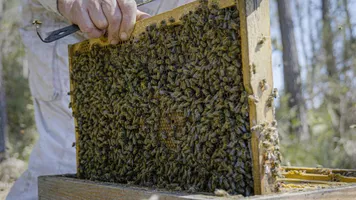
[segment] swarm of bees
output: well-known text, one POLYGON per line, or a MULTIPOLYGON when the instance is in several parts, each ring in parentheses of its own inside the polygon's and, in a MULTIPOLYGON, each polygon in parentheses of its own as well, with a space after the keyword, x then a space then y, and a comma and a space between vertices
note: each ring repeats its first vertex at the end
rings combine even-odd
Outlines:
POLYGON ((239 26, 240 26, 239 14, 236 7, 221 9, 215 4, 208 6, 207 0, 200 0, 201 4, 195 11, 182 16, 179 23, 173 18, 148 26, 146 31, 138 37, 120 45, 102 46, 93 46, 90 51, 75 54, 72 60, 71 80, 75 87, 70 93, 72 98, 73 115, 76 119, 79 138, 76 145, 79 150, 78 176, 85 179, 112 182, 195 192, 213 192, 219 188, 231 194, 240 194, 248 196, 253 194, 253 184, 250 142, 251 137, 248 108, 248 96, 243 85, 241 63, 239 26))

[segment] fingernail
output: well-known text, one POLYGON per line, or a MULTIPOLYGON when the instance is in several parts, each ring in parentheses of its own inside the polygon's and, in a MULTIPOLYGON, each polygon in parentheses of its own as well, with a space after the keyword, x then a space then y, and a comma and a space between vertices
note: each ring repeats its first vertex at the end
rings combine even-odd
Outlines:
POLYGON ((121 41, 122 40, 127 40, 128 38, 128 37, 127 33, 123 32, 120 34, 121 41))
POLYGON ((113 41, 112 39, 110 43, 113 45, 117 44, 119 42, 117 40, 113 39, 113 41))

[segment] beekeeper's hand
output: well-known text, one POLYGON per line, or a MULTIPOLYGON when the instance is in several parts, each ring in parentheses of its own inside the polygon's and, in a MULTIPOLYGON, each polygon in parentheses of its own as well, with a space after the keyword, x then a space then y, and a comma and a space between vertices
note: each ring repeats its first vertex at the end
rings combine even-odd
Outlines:
POLYGON ((104 35, 107 30, 108 35, 108 39, 111 44, 117 44, 121 40, 127 40, 130 36, 137 20, 149 17, 149 15, 138 10, 135 0, 58 0, 58 8, 60 13, 74 24, 77 24, 82 32, 87 34, 91 38, 97 38, 104 35))

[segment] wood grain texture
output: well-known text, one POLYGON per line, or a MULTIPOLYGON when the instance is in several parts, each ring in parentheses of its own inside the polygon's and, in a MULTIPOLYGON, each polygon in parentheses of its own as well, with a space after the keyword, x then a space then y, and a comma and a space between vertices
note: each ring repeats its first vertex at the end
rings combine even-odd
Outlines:
POLYGON ((331 172, 334 173, 356 173, 356 169, 340 169, 324 168, 320 168, 302 167, 290 167, 284 166, 281 168, 285 171, 289 171, 293 170, 300 171, 305 171, 306 173, 323 174, 331 172))
MULTIPOLYGON (((270 32, 269 0, 240 0, 239 2, 241 25, 242 57, 243 71, 244 85, 249 95, 253 95, 259 98, 258 104, 251 100, 249 101, 250 121, 250 126, 254 126, 266 122, 272 122, 274 119, 274 108, 273 106, 269 108, 266 106, 269 95, 272 93, 273 86, 272 65, 271 55, 272 51, 271 45, 270 32), (262 91, 259 84, 264 78, 269 86, 268 90, 262 91)), ((273 179, 270 175, 268 176, 264 173, 263 164, 264 163, 262 151, 259 147, 259 133, 255 131, 256 132, 252 132, 252 139, 251 143, 253 164, 254 188, 255 194, 265 194, 273 192, 273 179)))
MULTIPOLYGON (((212 199, 216 199, 216 197, 197 194, 193 195, 185 193, 175 193, 155 190, 142 187, 130 187, 125 185, 119 184, 101 183, 90 181, 60 176, 43 176, 38 178, 39 200, 64 200, 62 199, 71 200, 137 200, 150 199, 151 197, 158 196, 160 200, 173 200, 192 199, 199 200, 212 199)), ((242 197, 240 196, 232 197, 227 199, 238 199, 242 197)), ((218 198, 222 200, 228 198, 218 198)))
MULTIPOLYGON (((200 194, 193 195, 185 193, 176 193, 161 191, 145 188, 129 186, 119 184, 101 183, 60 176, 42 176, 38 178, 39 196, 39 200, 117 200, 140 200, 149 199, 155 196, 160 200, 182 200, 186 199, 199 200, 213 200, 211 199, 222 200, 249 199, 264 200, 270 200, 274 199, 287 200, 306 199, 304 200, 315 199, 324 199, 328 200, 343 199, 347 200, 355 199, 356 193, 356 185, 350 185, 339 187, 302 192, 277 194, 262 196, 256 196, 245 198, 239 196, 219 197, 200 194)), ((73 178, 76 175, 72 175, 73 178)))
POLYGON ((279 178, 276 180, 280 183, 283 183, 288 185, 289 184, 295 184, 303 186, 303 185, 307 184, 311 186, 312 185, 320 185, 326 186, 324 185, 331 186, 340 186, 349 184, 346 182, 335 182, 325 181, 313 180, 309 180, 297 178, 279 178))
POLYGON ((354 177, 347 177, 336 174, 322 175, 324 174, 310 174, 302 173, 298 174, 282 173, 282 174, 285 178, 289 178, 306 180, 310 180, 325 181, 330 181, 343 182, 352 183, 356 183, 356 178, 354 177))
POLYGON ((356 185, 351 185, 347 186, 339 187, 328 189, 323 189, 304 192, 287 193, 276 195, 269 195, 257 197, 252 198, 252 199, 261 200, 316 200, 320 199, 325 200, 354 200, 356 196, 356 185))

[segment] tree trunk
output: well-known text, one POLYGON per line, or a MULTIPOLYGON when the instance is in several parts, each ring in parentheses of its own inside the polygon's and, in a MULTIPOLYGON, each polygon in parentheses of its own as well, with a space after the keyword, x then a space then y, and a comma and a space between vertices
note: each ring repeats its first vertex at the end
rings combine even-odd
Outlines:
POLYGON ((349 4, 348 0, 343 0, 344 9, 346 16, 346 25, 349 31, 350 40, 353 42, 354 38, 353 37, 353 28, 351 20, 351 15, 349 9, 349 4))
POLYGON ((334 38, 331 26, 330 7, 330 1, 328 0, 322 0, 322 10, 323 30, 323 48, 324 46, 326 64, 328 76, 333 80, 337 80, 338 78, 337 70, 336 65, 335 58, 333 50, 333 44, 334 38))
MULTIPOLYGON (((353 29, 351 21, 351 17, 349 9, 349 5, 348 0, 343 0, 343 4, 345 15, 345 26, 342 31, 343 33, 343 56, 342 67, 340 70, 340 75, 346 77, 339 82, 345 87, 350 88, 353 87, 347 83, 352 83, 348 74, 354 67, 354 61, 352 60, 354 56, 353 44, 354 40, 353 35, 353 29)), ((352 99, 349 98, 346 91, 346 93, 339 96, 339 105, 338 109, 340 118, 339 119, 339 129, 340 137, 344 139, 350 139, 348 136, 346 127, 347 127, 348 110, 348 106, 352 104, 352 99)))
POLYGON ((291 9, 291 0, 277 0, 279 17, 280 26, 282 39, 283 51, 283 70, 284 76, 285 90, 286 94, 290 95, 288 104, 290 109, 295 109, 296 113, 296 118, 300 121, 296 124, 292 122, 290 128, 291 133, 297 134, 301 140, 308 139, 308 130, 307 119, 304 101, 302 91, 302 86, 300 68, 298 61, 298 57, 296 43, 294 34, 294 30, 291 9))
MULTIPOLYGON (((321 0, 322 8, 322 21, 323 25, 322 36, 322 41, 324 52, 324 56, 327 73, 329 79, 328 83, 330 90, 326 92, 324 101, 330 106, 329 110, 330 115, 334 115, 336 120, 336 121, 332 123, 332 128, 334 129, 336 138, 341 138, 340 127, 340 118, 341 118, 339 106, 340 102, 339 95, 335 95, 333 91, 340 92, 338 88, 341 88, 339 74, 336 64, 336 59, 334 53, 334 44, 333 46, 334 39, 334 35, 331 24, 332 20, 330 13, 330 0, 321 0)), ((337 142, 335 142, 334 147, 337 147, 337 142)))
POLYGON ((5 92, 4 79, 3 81, 2 70, 2 64, 1 53, 0 55, 0 163, 5 157, 5 144, 6 138, 5 140, 6 130, 6 117, 7 119, 6 111, 5 92))
MULTIPOLYGON (((353 30, 353 26, 351 20, 351 15, 349 9, 349 4, 348 0, 343 0, 344 11, 346 16, 345 29, 348 28, 349 40, 346 40, 345 38, 344 47, 344 62, 347 62, 348 59, 351 59, 351 63, 352 63, 356 63, 356 56, 354 56, 354 52, 356 49, 356 38, 354 38, 353 30)), ((350 68, 352 69, 353 67, 354 74, 356 74, 356 70, 354 66, 351 64, 351 67, 349 63, 346 68, 344 63, 343 69, 342 70, 346 71, 350 68)))
POLYGON ((315 97, 315 83, 317 63, 317 56, 316 43, 317 43, 313 35, 314 32, 319 32, 316 30, 317 31, 314 30, 315 26, 312 19, 313 18, 313 14, 312 1, 314 0, 308 0, 307 8, 308 10, 308 16, 307 14, 308 19, 309 39, 309 43, 311 46, 311 59, 310 64, 311 65, 310 74, 308 69, 308 76, 310 76, 306 79, 310 81, 309 88, 310 88, 309 93, 311 96, 312 108, 315 109, 315 105, 314 101, 315 97))
MULTIPOLYGON (((2 52, 0 52, 0 162, 5 159, 6 151, 5 153, 6 147, 5 148, 6 134, 6 129, 7 119, 6 110, 5 91, 5 87, 3 77, 2 57, 2 52)), ((0 1, 0 25, 2 22, 2 18, 1 14, 3 13, 3 6, 4 2, 1 0, 0 1)), ((2 38, 0 34, 0 46, 2 46, 2 38)), ((2 47, 0 48, 1 50, 2 48, 2 47)))

